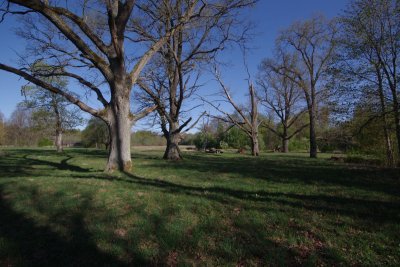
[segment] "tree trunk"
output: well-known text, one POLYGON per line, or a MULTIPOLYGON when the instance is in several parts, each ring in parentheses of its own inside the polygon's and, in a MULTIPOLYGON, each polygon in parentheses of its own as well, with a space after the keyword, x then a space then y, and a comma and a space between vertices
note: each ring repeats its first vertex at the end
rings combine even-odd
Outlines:
POLYGON ((60 129, 56 129, 56 134, 55 143, 57 152, 63 152, 62 137, 62 130, 60 129))
POLYGON ((309 111, 310 121, 310 158, 317 158, 317 141, 316 137, 315 120, 315 110, 313 109, 309 111))
POLYGON ((284 153, 288 153, 289 151, 289 139, 286 138, 288 137, 283 137, 282 140, 282 152, 284 153))
MULTIPOLYGON (((396 99, 393 100, 393 108, 395 124, 395 128, 397 141, 398 157, 400 158, 400 115, 399 104, 396 97, 396 99)), ((400 164, 400 159, 398 159, 398 164, 400 164)))
POLYGON ((131 134, 130 106, 129 101, 129 94, 123 96, 114 96, 110 104, 110 108, 107 110, 107 123, 109 131, 110 140, 110 144, 108 160, 105 172, 111 172, 115 170, 124 171, 130 171, 132 167, 130 142, 131 134))
POLYGON ((378 81, 378 91, 380 100, 381 110, 381 111, 383 115, 383 128, 385 141, 386 157, 387 165, 391 167, 393 167, 395 163, 394 162, 394 153, 393 149, 387 121, 386 110, 386 106, 384 94, 383 89, 383 80, 379 68, 376 69, 376 70, 378 81))
POLYGON ((252 156, 259 156, 260 150, 259 152, 259 148, 258 135, 256 134, 252 136, 251 140, 252 156))
POLYGON ((179 133, 177 134, 170 134, 167 138, 167 145, 163 158, 167 160, 180 160, 182 159, 181 152, 179 146, 180 139, 180 135, 179 133))
MULTIPOLYGON (((289 151, 289 142, 288 135, 287 120, 286 120, 283 125, 282 143, 281 153, 288 153, 289 151)), ((288 118, 288 116, 284 117, 287 118, 288 118)))
POLYGON ((56 126, 55 124, 56 132, 56 138, 55 143, 57 152, 61 152, 63 151, 62 142, 62 124, 61 115, 58 107, 57 102, 54 95, 52 96, 54 97, 52 103, 56 118, 56 126))
POLYGON ((167 140, 167 145, 163 158, 167 160, 180 160, 182 159, 181 152, 179 146, 179 142, 181 141, 181 137, 179 132, 176 131, 179 129, 179 125, 176 123, 171 123, 168 135, 165 136, 167 140))

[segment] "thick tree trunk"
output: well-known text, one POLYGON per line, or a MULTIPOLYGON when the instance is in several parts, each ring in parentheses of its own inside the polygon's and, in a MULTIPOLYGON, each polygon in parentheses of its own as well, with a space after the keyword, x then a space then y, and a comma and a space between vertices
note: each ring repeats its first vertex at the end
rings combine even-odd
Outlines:
POLYGON ((260 151, 259 150, 259 146, 258 135, 256 134, 252 136, 251 140, 252 156, 259 156, 260 151))
POLYGON ((63 152, 62 137, 62 130, 60 129, 56 129, 56 133, 55 142, 57 152, 63 152))
POLYGON ((167 160, 181 160, 182 158, 181 152, 179 147, 179 143, 181 140, 181 136, 179 132, 178 133, 179 125, 179 124, 175 122, 176 123, 170 123, 169 127, 169 131, 164 133, 164 135, 167 141, 167 144, 165 152, 163 158, 167 160))
POLYGON ((165 138, 167 138, 167 145, 163 158, 167 160, 180 160, 182 159, 181 152, 179 146, 180 138, 180 134, 178 133, 174 133, 176 134, 169 134, 169 136, 165 138))
MULTIPOLYGON (((288 153, 289 151, 289 141, 288 136, 287 119, 283 125, 283 130, 282 141, 282 145, 281 152, 284 153, 288 153)), ((288 117, 287 115, 286 118, 288 117)))
POLYGON ((310 158, 317 158, 317 148, 318 150, 317 144, 315 122, 316 118, 315 117, 315 110, 311 110, 309 111, 310 121, 310 126, 309 124, 310 130, 310 158))
POLYGON ((289 139, 286 138, 288 137, 283 137, 282 140, 282 152, 284 153, 288 153, 289 151, 289 139))
POLYGON ((108 160, 105 172, 111 172, 115 170, 124 171, 130 171, 132 167, 130 142, 131 132, 130 107, 129 100, 129 95, 125 95, 125 97, 118 96, 114 96, 110 106, 111 106, 107 111, 107 122, 109 130, 110 139, 110 143, 108 160))

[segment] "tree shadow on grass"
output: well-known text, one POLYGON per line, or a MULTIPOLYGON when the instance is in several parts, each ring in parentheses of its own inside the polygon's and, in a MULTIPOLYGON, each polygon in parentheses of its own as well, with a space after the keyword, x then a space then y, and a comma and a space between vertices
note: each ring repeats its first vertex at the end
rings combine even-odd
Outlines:
POLYGON ((49 166, 63 171, 66 170, 66 171, 79 172, 90 172, 90 168, 83 168, 79 166, 73 165, 67 162, 75 157, 73 157, 67 154, 64 155, 68 158, 66 158, 61 160, 60 163, 51 161, 33 158, 30 158, 27 154, 22 157, 26 160, 25 164, 30 166, 33 165, 49 166))
MULTIPOLYGON (((88 201, 84 202, 77 208, 61 210, 49 221, 57 222, 62 221, 68 216, 67 222, 62 224, 67 227, 71 237, 67 239, 62 237, 48 226, 39 225, 32 219, 22 213, 15 211, 5 196, 0 199, 0 235, 13 244, 10 251, 0 257, 5 263, 10 262, 16 265, 45 266, 117 266, 126 264, 115 257, 98 250, 92 236, 86 228, 84 217, 94 209, 88 201)), ((265 190, 250 191, 233 189, 215 186, 204 187, 187 185, 156 179, 148 179, 125 173, 126 177, 109 176, 98 173, 93 176, 84 176, 90 170, 82 168, 75 169, 68 164, 69 157, 58 163, 51 162, 44 160, 32 161, 30 157, 19 159, 26 164, 49 166, 56 169, 72 171, 65 177, 78 178, 88 178, 112 180, 139 185, 152 191, 156 190, 172 194, 181 194, 193 197, 205 198, 229 206, 238 201, 247 206, 267 211, 270 205, 251 205, 257 203, 275 202, 287 207, 350 216, 357 219, 369 220, 377 224, 384 222, 399 222, 399 203, 394 203, 321 195, 308 195, 263 191, 265 190)), ((266 238, 262 225, 256 225, 250 219, 246 225, 241 225, 231 237, 234 245, 233 250, 242 251, 236 260, 240 263, 240 257, 259 258, 261 262, 269 262, 273 265, 297 265, 307 260, 298 258, 303 257, 298 249, 287 247, 266 238), (282 262, 278 261, 279 256, 283 258, 282 262)), ((176 240, 164 217, 158 217, 151 212, 147 214, 140 210, 136 210, 149 224, 154 222, 158 241, 161 245, 157 260, 144 255, 131 244, 122 241, 121 246, 134 259, 130 262, 139 266, 157 264, 162 265, 165 258, 174 246, 162 239, 167 235, 176 240)), ((330 256, 333 263, 346 262, 327 247, 321 251, 315 253, 323 253, 325 258, 330 256)), ((226 258, 238 255, 233 252, 226 252, 218 247, 209 251, 212 256, 226 258)), ((65 200, 61 194, 56 199, 48 198, 46 202, 54 204, 65 200)), ((35 208, 43 213, 48 212, 40 203, 32 203, 35 208)), ((44 198, 33 191, 31 191, 31 199, 44 198)), ((208 234, 218 228, 198 230, 208 234)), ((267 167, 271 168, 272 163, 268 162, 267 167)), ((234 160, 235 165, 241 161, 234 160)), ((273 163, 275 167, 279 167, 277 163, 273 163)), ((186 166, 186 162, 180 165, 186 166)), ((0 196, 2 191, 0 186, 0 196)))
MULTIPOLYGON (((246 157, 223 158, 221 157, 209 157, 194 155, 187 155, 185 161, 179 162, 167 162, 169 168, 179 170, 184 170, 200 172, 223 173, 231 173, 237 176, 249 179, 258 179, 280 183, 300 184, 323 185, 337 185, 352 188, 370 191, 381 192, 395 196, 400 196, 400 169, 386 169, 363 166, 336 165, 326 160, 317 160, 287 156, 275 158, 260 157, 262 158, 246 157)), ((164 165, 157 162, 147 165, 148 167, 159 168, 164 165)))
POLYGON ((40 193, 35 187, 13 184, 13 193, 9 194, 10 183, 0 186, 0 239, 2 239, 2 250, 0 250, 0 266, 170 266, 171 253, 177 253, 183 262, 189 258, 195 262, 201 263, 201 258, 196 259, 195 250, 203 251, 199 247, 200 238, 214 238, 217 246, 207 249, 204 256, 218 261, 227 263, 244 262, 248 259, 257 259, 260 265, 267 262, 273 265, 286 265, 300 261, 299 254, 296 250, 282 246, 267 238, 263 232, 261 226, 250 221, 235 231, 219 233, 220 225, 216 223, 211 225, 205 224, 196 225, 192 232, 202 233, 197 239, 191 235, 187 236, 184 229, 178 229, 171 227, 169 219, 174 214, 176 206, 160 206, 161 212, 145 209, 140 206, 130 211, 147 223, 146 227, 150 232, 140 228, 134 228, 127 237, 122 239, 117 236, 110 238, 106 232, 111 230, 112 235, 115 228, 106 227, 117 227, 118 216, 106 214, 104 208, 94 207, 91 203, 92 196, 88 195, 82 196, 77 207, 67 207, 56 203, 63 203, 69 198, 61 192, 54 192, 47 194, 40 193), (105 242, 114 247, 118 247, 118 257, 102 251, 97 248, 99 235, 105 242), (141 249, 139 244, 147 244, 154 241, 158 244, 157 254, 147 255, 141 249), (29 206, 23 212, 14 207, 12 203, 18 203, 18 201, 30 201, 29 206), (88 230, 88 225, 100 224, 105 223, 105 230, 101 227, 97 230, 95 238, 88 230), (25 199, 13 199, 20 197, 15 194, 23 194, 25 199), (47 221, 38 221, 43 217, 48 217, 47 221), (226 241, 229 245, 227 251, 224 245, 226 241), (39 219, 31 216, 39 214, 39 219), (87 221, 93 215, 95 219, 87 221), (64 228, 68 232, 59 231, 64 228))
POLYGON ((22 160, 21 158, 17 157, 8 156, 4 158, 0 158, 0 178, 8 178, 25 176, 29 176, 34 170, 34 168, 26 163, 26 160, 22 160))
MULTIPOLYGON (((78 210, 64 215, 70 218, 67 226, 70 237, 63 237, 50 228, 48 225, 41 225, 36 222, 22 213, 15 211, 10 202, 11 196, 4 193, 3 186, 0 187, 0 236, 3 240, 2 248, 0 252, 0 266, 128 266, 116 258, 101 251, 97 248, 90 234, 86 229, 83 219, 84 215, 90 208, 87 202, 82 203, 78 210)), ((33 193, 32 199, 36 198, 33 193)), ((32 208, 35 208, 35 202, 32 208)))
MULTIPOLYGON (((22 156, 18 156, 11 154, 4 157, 0 158, 0 178, 24 177, 31 176, 41 175, 45 174, 43 169, 56 169, 62 171, 68 171, 82 173, 87 173, 91 172, 91 168, 82 168, 82 167, 70 164, 68 161, 74 158, 73 156, 66 154, 57 154, 59 158, 60 156, 65 157, 59 162, 50 161, 37 158, 33 158, 37 154, 26 154, 22 156)), ((47 172, 46 175, 54 173, 47 172)))
MULTIPOLYGON (((125 171, 126 178, 122 177, 99 175, 91 178, 114 181, 119 181, 157 189, 161 191, 173 194, 182 194, 194 197, 204 198, 224 204, 232 205, 232 199, 241 201, 264 202, 273 202, 298 209, 305 209, 325 213, 337 214, 341 216, 350 216, 355 219, 367 221, 378 224, 385 222, 398 222, 400 219, 400 202, 359 199, 349 197, 345 197, 322 195, 305 195, 292 193, 270 192, 262 190, 252 191, 240 190, 214 186, 201 187, 179 184, 167 181, 156 179, 150 179, 139 177, 125 171)), ((90 178, 84 176, 74 175, 70 178, 90 178)))
MULTIPOLYGON (((0 159, 0 166, 6 166, 13 165, 17 167, 12 172, 7 168, 0 170, 0 176, 9 177, 13 174, 21 176, 34 174, 33 165, 50 166, 59 170, 65 170, 74 172, 66 176, 73 178, 89 178, 113 180, 121 180, 125 182, 148 186, 172 193, 176 193, 208 198, 228 205, 232 198, 241 201, 266 202, 275 202, 292 207, 352 216, 361 219, 370 220, 376 223, 399 220, 400 212, 400 203, 376 200, 370 200, 319 194, 308 195, 291 193, 271 192, 263 190, 250 191, 214 186, 203 187, 180 184, 158 179, 149 179, 136 176, 125 172, 127 179, 110 176, 94 172, 89 169, 69 164, 68 161, 73 158, 66 153, 67 158, 62 159, 59 163, 41 159, 34 159, 27 156, 22 157, 11 157, 6 160, 0 159), (84 176, 77 173, 85 174, 84 176)), ((188 169, 193 171, 236 172, 246 177, 251 176, 257 179, 269 179, 276 182, 305 183, 309 182, 323 185, 327 183, 336 184, 347 187, 352 187, 387 193, 400 197, 398 179, 390 179, 396 176, 391 173, 387 174, 381 179, 367 179, 373 170, 364 169, 350 170, 344 166, 328 165, 324 162, 301 159, 294 157, 285 157, 285 162, 268 159, 240 158, 220 158, 216 159, 200 157, 194 155, 184 162, 175 163, 162 161, 161 164, 168 164, 168 168, 177 169, 188 169)), ((153 168, 161 168, 155 162, 153 168)), ((371 177, 380 177, 373 172, 371 177)), ((45 175, 54 175, 52 172, 45 175)))
MULTIPOLYGON (((290 266, 301 264, 313 259, 297 249, 288 247, 269 239, 265 234, 263 225, 252 220, 247 220, 236 226, 235 230, 219 232, 222 228, 219 222, 198 224, 191 227, 191 233, 186 233, 184 229, 176 229, 168 219, 173 216, 178 204, 171 206, 161 206, 161 212, 145 209, 139 205, 129 212, 146 222, 148 231, 141 228, 131 230, 128 239, 120 240, 117 235, 111 239, 107 235, 106 231, 113 232, 117 217, 104 212, 103 208, 95 207, 91 204, 92 195, 84 195, 76 207, 67 207, 57 204, 66 202, 68 198, 63 192, 58 191, 48 194, 41 193, 31 186, 13 185, 13 194, 8 193, 10 188, 3 184, 0 188, 0 237, 3 241, 3 249, 0 253, 0 265, 9 266, 169 266, 170 252, 179 254, 179 260, 192 262, 202 263, 202 259, 196 257, 196 251, 216 263, 229 264, 235 263, 239 265, 249 259, 257 261, 259 265, 290 266), (89 224, 94 225, 105 223, 106 230, 98 230, 110 245, 119 247, 118 257, 99 250, 97 246, 99 241, 88 229, 89 224), (23 213, 14 207, 12 203, 19 202, 13 199, 22 193, 31 203, 23 213), (158 250, 151 257, 139 249, 140 244, 147 244, 153 241, 157 243, 158 250), (214 245, 203 252, 200 243, 204 243, 204 239, 212 238, 214 245), (39 223, 37 218, 31 216, 40 213, 39 218, 48 217, 47 221, 39 223), (54 229, 66 228, 67 233, 58 232, 54 229), (86 221, 90 216, 95 216, 96 220, 86 221)), ((328 248, 310 250, 306 253, 320 254, 324 252, 324 260, 337 263, 345 261, 328 248)))

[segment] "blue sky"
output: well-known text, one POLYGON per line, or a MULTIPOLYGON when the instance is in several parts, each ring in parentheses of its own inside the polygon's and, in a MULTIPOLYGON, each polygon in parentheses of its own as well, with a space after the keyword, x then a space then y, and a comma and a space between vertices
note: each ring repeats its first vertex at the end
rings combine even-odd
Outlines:
MULTIPOLYGON (((311 15, 321 13, 329 17, 337 16, 344 9, 349 0, 260 0, 256 7, 251 10, 246 14, 253 22, 256 26, 255 32, 257 33, 253 40, 252 45, 253 49, 247 56, 247 60, 251 74, 255 76, 258 65, 263 58, 270 56, 274 45, 274 41, 279 31, 287 27, 295 21, 309 18, 311 15)), ((13 30, 17 25, 15 19, 10 16, 0 26, 0 34, 1 38, 0 47, 0 62, 16 66, 17 57, 15 52, 22 52, 26 44, 16 36, 13 30)), ((23 100, 20 91, 21 86, 27 83, 24 80, 4 71, 0 71, 0 111, 8 118, 14 109, 17 103, 23 100)), ((243 99, 246 89, 246 73, 243 67, 242 55, 239 51, 231 50, 226 53, 223 58, 230 61, 229 71, 225 70, 223 73, 223 78, 230 87, 234 95, 238 102, 243 99)), ((208 86, 207 92, 211 92, 214 90, 208 86)))

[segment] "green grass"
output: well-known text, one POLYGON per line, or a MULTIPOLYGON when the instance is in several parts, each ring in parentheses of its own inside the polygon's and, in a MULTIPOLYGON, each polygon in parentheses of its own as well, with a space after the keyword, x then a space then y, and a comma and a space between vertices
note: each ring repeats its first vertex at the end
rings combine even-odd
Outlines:
POLYGON ((117 173, 109 175, 102 173, 106 160, 106 153, 101 151, 72 149, 60 154, 44 149, 9 149, 0 151, 0 266, 225 266, 291 266, 295 265, 322 266, 400 266, 400 171, 366 166, 335 163, 323 156, 319 159, 308 159, 306 154, 264 154, 258 158, 234 154, 212 155, 193 152, 185 155, 185 160, 180 162, 166 162, 161 159, 162 151, 133 151, 134 170, 131 174, 117 173))

